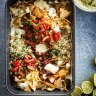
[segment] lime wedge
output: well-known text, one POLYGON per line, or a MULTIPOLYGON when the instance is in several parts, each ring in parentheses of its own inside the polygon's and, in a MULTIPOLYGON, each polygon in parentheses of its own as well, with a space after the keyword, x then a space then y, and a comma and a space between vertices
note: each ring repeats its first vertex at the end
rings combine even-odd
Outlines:
POLYGON ((88 94, 92 93, 93 89, 93 84, 89 81, 85 81, 82 83, 82 87, 83 93, 88 94))
POLYGON ((75 88, 72 94, 70 95, 75 96, 81 96, 82 92, 82 89, 80 87, 76 86, 75 87, 75 88))
POLYGON ((96 88, 96 73, 92 75, 91 80, 91 81, 96 88))
POLYGON ((96 96, 96 89, 94 89, 93 92, 93 96, 96 96))

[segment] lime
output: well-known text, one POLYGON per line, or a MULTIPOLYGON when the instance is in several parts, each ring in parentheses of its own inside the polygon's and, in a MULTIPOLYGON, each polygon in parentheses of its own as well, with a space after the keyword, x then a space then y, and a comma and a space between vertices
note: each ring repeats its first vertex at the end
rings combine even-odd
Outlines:
POLYGON ((94 75, 93 73, 91 80, 95 87, 96 87, 96 72, 94 75))
POLYGON ((82 89, 80 87, 76 86, 72 94, 72 96, 81 96, 82 93, 82 89))
POLYGON ((89 81, 85 81, 82 83, 82 87, 83 93, 88 94, 92 93, 93 89, 93 84, 89 81))
POLYGON ((94 89, 93 92, 93 96, 96 96, 96 89, 94 89))
POLYGON ((95 59, 95 65, 96 63, 96 57, 95 59))

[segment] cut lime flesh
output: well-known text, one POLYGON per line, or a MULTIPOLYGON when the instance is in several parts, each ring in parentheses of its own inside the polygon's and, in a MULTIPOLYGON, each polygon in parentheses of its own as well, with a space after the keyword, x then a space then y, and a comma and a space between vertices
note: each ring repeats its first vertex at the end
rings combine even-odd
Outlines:
POLYGON ((96 63, 96 57, 95 59, 95 65, 96 63))
POLYGON ((91 78, 91 80, 94 86, 96 87, 96 73, 94 73, 91 78))
POLYGON ((96 89, 94 89, 93 92, 93 96, 96 96, 96 89))
POLYGON ((81 96, 82 92, 82 89, 80 87, 76 86, 73 93, 72 92, 72 96, 81 96))
POLYGON ((88 94, 92 93, 93 89, 93 84, 89 81, 84 81, 82 84, 82 89, 84 94, 88 94))

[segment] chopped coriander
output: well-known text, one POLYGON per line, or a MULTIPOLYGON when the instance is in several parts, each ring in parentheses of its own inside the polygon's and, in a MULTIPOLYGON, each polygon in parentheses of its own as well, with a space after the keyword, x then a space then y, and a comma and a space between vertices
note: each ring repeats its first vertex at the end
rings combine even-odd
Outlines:
POLYGON ((66 34, 64 33, 68 31, 67 30, 65 27, 62 31, 61 29, 61 35, 62 35, 66 34))
POLYGON ((12 65, 10 63, 8 67, 9 67, 9 71, 10 70, 12 69, 12 65))
POLYGON ((22 54, 18 53, 17 52, 17 57, 23 59, 23 58, 22 54))
POLYGON ((38 67, 41 71, 42 69, 42 64, 40 63, 39 62, 38 67))
POLYGON ((10 75, 12 75, 12 72, 10 72, 10 75))
POLYGON ((18 74, 19 73, 15 72, 15 76, 18 76, 18 74))
POLYGON ((57 56, 59 55, 59 53, 58 49, 53 49, 55 50, 52 50, 51 54, 53 54, 57 56))

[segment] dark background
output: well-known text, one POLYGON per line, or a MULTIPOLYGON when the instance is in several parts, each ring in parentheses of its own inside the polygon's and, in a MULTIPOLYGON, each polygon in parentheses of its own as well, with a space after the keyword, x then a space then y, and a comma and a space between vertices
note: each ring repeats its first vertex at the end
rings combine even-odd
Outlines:
MULTIPOLYGON (((75 35, 76 41, 75 40, 76 44, 76 49, 75 47, 76 51, 76 85, 80 85, 83 80, 88 80, 88 79, 91 75, 91 74, 96 72, 96 66, 94 64, 94 60, 93 62, 95 55, 96 57, 96 13, 92 13, 84 12, 80 10, 77 7, 76 9, 76 37, 75 35)), ((6 60, 5 55, 6 57, 5 48, 5 42, 6 42, 4 38, 6 37, 4 36, 5 30, 5 23, 4 19, 5 21, 4 15, 5 17, 5 6, 6 0, 0 0, 0 96, 13 96, 7 91, 6 86, 5 69, 6 60)))

